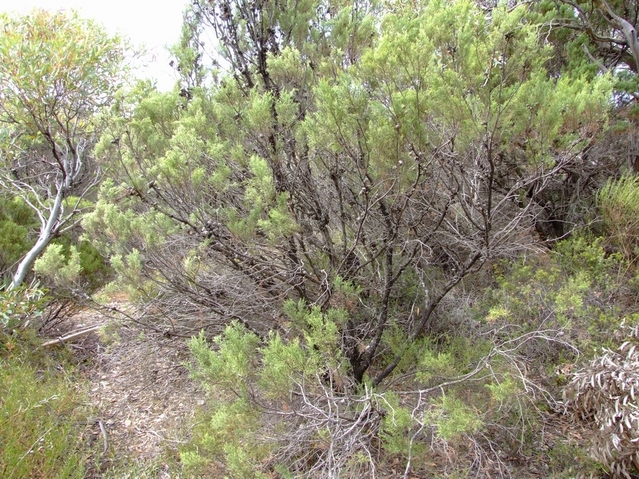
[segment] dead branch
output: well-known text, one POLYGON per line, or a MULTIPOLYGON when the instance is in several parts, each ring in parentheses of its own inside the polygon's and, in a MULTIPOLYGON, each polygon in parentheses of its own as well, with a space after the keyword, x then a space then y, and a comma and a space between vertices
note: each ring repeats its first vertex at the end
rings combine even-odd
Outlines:
POLYGON ((38 349, 40 348, 52 346, 59 344, 63 344, 69 341, 86 335, 101 328, 106 325, 99 325, 71 333, 66 335, 46 342, 40 345, 38 349))

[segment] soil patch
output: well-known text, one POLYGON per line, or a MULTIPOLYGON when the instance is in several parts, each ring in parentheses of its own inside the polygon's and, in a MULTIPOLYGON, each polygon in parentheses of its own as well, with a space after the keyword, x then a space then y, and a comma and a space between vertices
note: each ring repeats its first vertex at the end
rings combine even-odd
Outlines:
POLYGON ((88 439, 99 444, 97 449, 104 451, 90 477, 110 476, 121 467, 131 467, 144 472, 143 477, 171 478, 167 459, 175 460, 179 446, 188 440, 195 410, 204 403, 204 392, 189 376, 184 363, 188 361, 189 355, 184 339, 170 339, 156 333, 150 333, 130 324, 119 322, 95 311, 85 310, 75 315, 68 324, 74 330, 100 325, 105 327, 68 343, 82 361, 81 371, 90 381, 89 397, 96 416, 90 420, 88 439))

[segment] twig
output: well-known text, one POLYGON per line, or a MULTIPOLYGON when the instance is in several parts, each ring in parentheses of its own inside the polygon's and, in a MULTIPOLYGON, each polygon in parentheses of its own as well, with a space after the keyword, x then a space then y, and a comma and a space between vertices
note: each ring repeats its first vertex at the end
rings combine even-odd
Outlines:
POLYGON ((9 479, 13 476, 19 465, 24 459, 28 454, 32 453, 32 452, 34 448, 53 428, 54 427, 51 427, 45 431, 39 438, 35 440, 28 450, 23 454, 15 465, 11 473, 8 477, 8 479, 9 479))

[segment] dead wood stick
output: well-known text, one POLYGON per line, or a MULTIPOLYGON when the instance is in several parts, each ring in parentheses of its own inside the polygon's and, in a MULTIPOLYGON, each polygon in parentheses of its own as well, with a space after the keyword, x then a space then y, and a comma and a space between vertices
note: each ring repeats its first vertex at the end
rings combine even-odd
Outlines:
POLYGON ((108 437, 106 429, 102 421, 98 419, 98 424, 100 428, 103 438, 103 453, 106 453, 108 449, 108 437))
POLYGON ((63 344, 67 341, 81 337, 89 333, 97 330, 103 327, 105 325, 98 325, 86 329, 68 334, 65 336, 54 339, 46 342, 40 345, 39 347, 47 347, 59 344, 63 344))

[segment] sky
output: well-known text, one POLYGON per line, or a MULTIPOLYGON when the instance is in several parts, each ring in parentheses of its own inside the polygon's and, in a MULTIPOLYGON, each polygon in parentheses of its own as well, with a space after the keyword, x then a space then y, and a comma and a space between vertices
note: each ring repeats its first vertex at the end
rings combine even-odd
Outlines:
POLYGON ((141 68, 137 75, 142 78, 154 78, 159 89, 168 90, 172 88, 177 77, 168 64, 170 60, 165 48, 179 40, 183 11, 189 0, 166 0, 162 2, 155 0, 0 0, 0 12, 9 12, 26 13, 36 7, 54 11, 75 9, 84 17, 94 19, 103 24, 109 33, 118 33, 129 38, 134 45, 145 45, 147 54, 141 59, 141 68))

